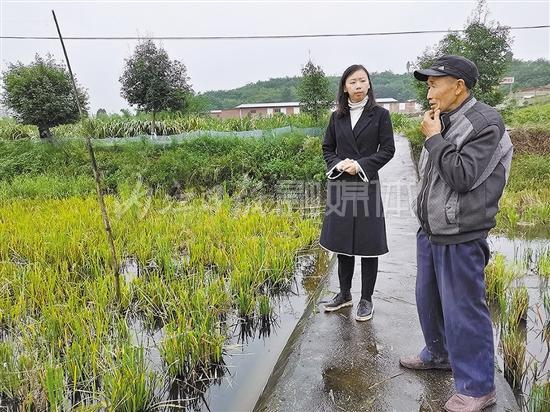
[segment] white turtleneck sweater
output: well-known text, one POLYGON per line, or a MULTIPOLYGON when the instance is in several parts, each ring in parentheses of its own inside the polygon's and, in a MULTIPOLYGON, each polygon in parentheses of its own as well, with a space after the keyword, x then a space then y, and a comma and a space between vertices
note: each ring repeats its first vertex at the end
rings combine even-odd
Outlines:
MULTIPOLYGON (((352 129, 354 128, 361 115, 368 100, 368 94, 364 99, 359 102, 355 103, 348 99, 348 103, 350 110, 350 116, 352 129)), ((335 179, 344 173, 342 169, 342 164, 344 163, 344 159, 330 169, 326 174, 329 179, 335 179)), ((357 161, 353 160, 356 166, 356 169, 359 176, 365 183, 369 181, 364 171, 357 161)))
POLYGON ((366 104, 368 101, 368 95, 366 95, 364 99, 358 102, 352 102, 348 97, 348 104, 350 111, 350 116, 352 129, 354 128, 362 113, 366 104))

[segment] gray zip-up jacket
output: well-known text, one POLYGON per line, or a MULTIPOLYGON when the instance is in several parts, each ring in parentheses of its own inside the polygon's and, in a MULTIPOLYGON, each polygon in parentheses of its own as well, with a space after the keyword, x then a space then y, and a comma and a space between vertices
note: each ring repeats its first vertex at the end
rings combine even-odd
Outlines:
POLYGON ((433 136, 426 140, 419 160, 419 171, 420 177, 418 194, 413 204, 413 209, 423 229, 435 243, 454 244, 465 242, 487 236, 489 230, 495 226, 499 200, 509 176, 513 147, 500 115, 494 108, 477 101, 471 94, 458 108, 451 112, 441 114, 442 132, 433 136))

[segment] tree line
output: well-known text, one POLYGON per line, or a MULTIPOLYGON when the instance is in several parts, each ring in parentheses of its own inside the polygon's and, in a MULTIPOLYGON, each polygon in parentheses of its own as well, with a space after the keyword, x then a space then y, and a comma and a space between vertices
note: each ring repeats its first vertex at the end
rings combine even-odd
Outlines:
MULTIPOLYGON (((228 108, 244 103, 300 101, 303 112, 319 117, 329 109, 334 101, 339 77, 326 76, 322 68, 310 60, 302 67, 301 76, 281 78, 249 84, 239 89, 196 94, 192 88, 185 64, 177 60, 171 60, 165 49, 150 39, 143 39, 136 46, 131 56, 125 59, 123 72, 119 79, 121 85, 120 92, 131 107, 151 115, 153 132, 156 115, 163 110, 181 114, 206 112, 210 109, 228 108)), ((427 48, 417 59, 412 68, 428 68, 432 61, 441 54, 459 54, 471 59, 479 68, 480 78, 474 90, 477 99, 495 106, 504 100, 506 89, 500 86, 501 79, 508 74, 516 78, 515 88, 540 86, 550 84, 550 61, 542 59, 528 63, 512 59, 510 29, 488 19, 486 0, 480 0, 464 28, 464 32, 447 34, 440 42, 427 48)), ((55 61, 51 55, 44 57, 36 55, 35 60, 26 66, 20 62, 8 64, 7 69, 2 75, 2 102, 11 112, 19 123, 37 125, 41 137, 51 138, 50 128, 62 124, 73 123, 79 120, 79 113, 72 91, 70 76, 64 65, 55 61)), ((423 83, 413 81, 411 74, 395 74, 389 71, 372 74, 372 81, 378 97, 392 97, 400 101, 414 99, 426 104, 426 89, 423 83)), ((87 116, 89 108, 87 90, 77 82, 78 98, 87 116)), ((97 115, 106 112, 100 108, 97 115)))

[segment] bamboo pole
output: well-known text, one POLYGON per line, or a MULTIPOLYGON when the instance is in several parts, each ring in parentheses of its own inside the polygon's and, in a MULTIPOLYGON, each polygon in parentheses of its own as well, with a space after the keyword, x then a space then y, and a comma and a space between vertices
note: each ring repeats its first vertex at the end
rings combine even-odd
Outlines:
MULTIPOLYGON (((91 163, 96 185, 96 190, 104 226, 111 254, 111 265, 115 279, 115 288, 117 301, 120 303, 121 299, 120 284, 120 273, 113 236, 111 225, 105 204, 100 172, 98 168, 92 144, 89 136, 85 133, 85 141, 91 163)), ((58 22, 54 10, 52 10, 54 20, 62 47, 72 83, 74 97, 78 108, 80 120, 84 119, 81 105, 79 99, 75 79, 71 67, 58 22)))

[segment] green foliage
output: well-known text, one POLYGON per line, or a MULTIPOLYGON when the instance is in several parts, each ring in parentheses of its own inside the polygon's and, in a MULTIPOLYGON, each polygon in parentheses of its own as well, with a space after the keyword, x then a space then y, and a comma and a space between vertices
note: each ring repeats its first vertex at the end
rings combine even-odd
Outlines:
MULTIPOLYGON (((294 115, 277 114, 269 117, 251 117, 220 119, 208 116, 193 114, 181 115, 183 114, 167 111, 158 113, 154 124, 148 117, 146 113, 140 112, 134 116, 123 114, 102 115, 95 118, 87 118, 77 123, 70 125, 61 125, 52 129, 56 137, 65 138, 82 138, 86 136, 94 138, 129 137, 148 135, 154 127, 155 133, 160 136, 176 135, 187 132, 198 131, 224 131, 231 132, 235 131, 268 130, 289 126, 301 128, 324 128, 328 123, 328 113, 322 118, 314 119, 312 115, 305 113, 294 115)), ((9 140, 37 138, 37 133, 35 127, 28 125, 18 125, 11 119, 0 119, 0 140, 9 140)))
POLYGON ((0 140, 12 140, 25 139, 38 138, 38 131, 35 126, 27 124, 17 124, 14 118, 2 118, 0 121, 0 140))
POLYGON ((371 78, 375 94, 375 97, 386 98, 394 98, 400 102, 404 102, 416 98, 413 82, 414 78, 410 73, 396 74, 390 71, 385 71, 378 73, 371 73, 371 78))
MULTIPOLYGON (((8 64, 8 68, 3 75, 3 104, 14 112, 17 120, 21 123, 34 125, 38 127, 42 137, 50 137, 49 128, 62 124, 77 122, 79 118, 78 107, 74 99, 72 84, 70 75, 63 65, 58 63, 49 55, 43 58, 36 54, 35 60, 28 65, 24 65, 20 62, 8 64)), ((77 90, 81 107, 86 111, 88 104, 88 96, 85 90, 77 85, 77 90)))
POLYGON ((508 66, 505 76, 513 76, 514 78, 513 90, 527 88, 544 86, 550 84, 550 60, 541 58, 533 61, 524 61, 516 59, 513 59, 508 66))
MULTIPOLYGON (((477 65, 479 72, 479 78, 473 92, 477 99, 493 106, 502 102, 504 96, 499 86, 500 82, 506 71, 507 65, 511 60, 512 55, 509 28, 493 22, 486 22, 487 12, 484 0, 480 0, 476 11, 472 19, 467 22, 464 32, 460 33, 451 33, 447 35, 434 47, 425 51, 417 60, 417 67, 422 68, 429 67, 436 58, 444 54, 453 54, 463 56, 471 60, 477 65)), ((428 107, 426 95, 427 91, 425 82, 414 82, 417 93, 417 99, 424 107, 428 107)))
POLYGON ((18 395, 17 390, 21 384, 21 379, 18 370, 17 360, 14 351, 14 347, 13 343, 5 341, 0 341, 0 396, 11 398, 14 398, 18 395))
POLYGON ((45 368, 45 380, 44 384, 46 391, 50 411, 63 411, 64 389, 64 381, 63 370, 61 366, 50 359, 45 368))
POLYGON ((301 108, 304 112, 312 115, 317 120, 327 113, 333 103, 335 97, 330 88, 330 84, 321 67, 315 65, 310 59, 302 69, 302 78, 297 91, 299 97, 301 108))
POLYGON ((163 110, 183 110, 186 105, 186 98, 192 91, 188 83, 187 71, 185 66, 182 62, 175 60, 170 60, 168 54, 161 46, 157 46, 152 39, 145 39, 137 45, 132 56, 126 59, 124 71, 120 78, 122 95, 130 105, 136 105, 138 109, 153 113, 163 110))
MULTIPOLYGON (((242 184, 249 189, 273 190, 280 180, 292 180, 323 181, 325 166, 321 154, 321 138, 294 134, 257 138, 223 137, 204 137, 190 138, 176 144, 157 145, 143 141, 110 146, 96 146, 96 157, 108 189, 115 192, 124 182, 133 187, 139 181, 153 189, 171 192, 190 189, 202 190, 223 185, 230 192, 240 192, 242 184)), ((0 164, 0 197, 60 197, 93 192, 94 187, 87 154, 83 141, 69 141, 53 144, 41 144, 30 141, 0 141, 0 156, 3 160, 0 164)))
POLYGON ((154 392, 155 386, 155 382, 153 373, 147 370, 143 347, 135 347, 128 343, 124 343, 115 350, 111 365, 111 369, 103 376, 105 395, 110 410, 123 412, 144 411, 150 409, 155 396, 154 392))
POLYGON ((391 115, 393 127, 396 132, 402 134, 408 139, 411 146, 413 160, 416 164, 418 162, 421 151, 424 144, 425 138, 421 131, 420 124, 420 118, 418 117, 411 118, 399 113, 392 113, 391 115))
POLYGON ((518 108, 513 108, 506 110, 502 113, 506 125, 510 127, 527 126, 543 126, 550 129, 550 103, 539 104, 518 108))
POLYGON ((529 412, 542 412, 547 411, 550 407, 550 381, 541 381, 537 382, 532 386, 531 391, 529 396, 528 407, 529 412))
POLYGON ((514 158, 512 163, 510 179, 507 185, 507 190, 516 192, 527 189, 533 190, 546 188, 550 189, 550 165, 549 156, 537 155, 522 155, 514 158))
POLYGON ((487 299, 494 302, 498 300, 500 297, 505 295, 512 282, 516 276, 516 274, 513 269, 509 268, 506 264, 505 257, 501 254, 496 254, 492 259, 485 269, 485 278, 487 299))

